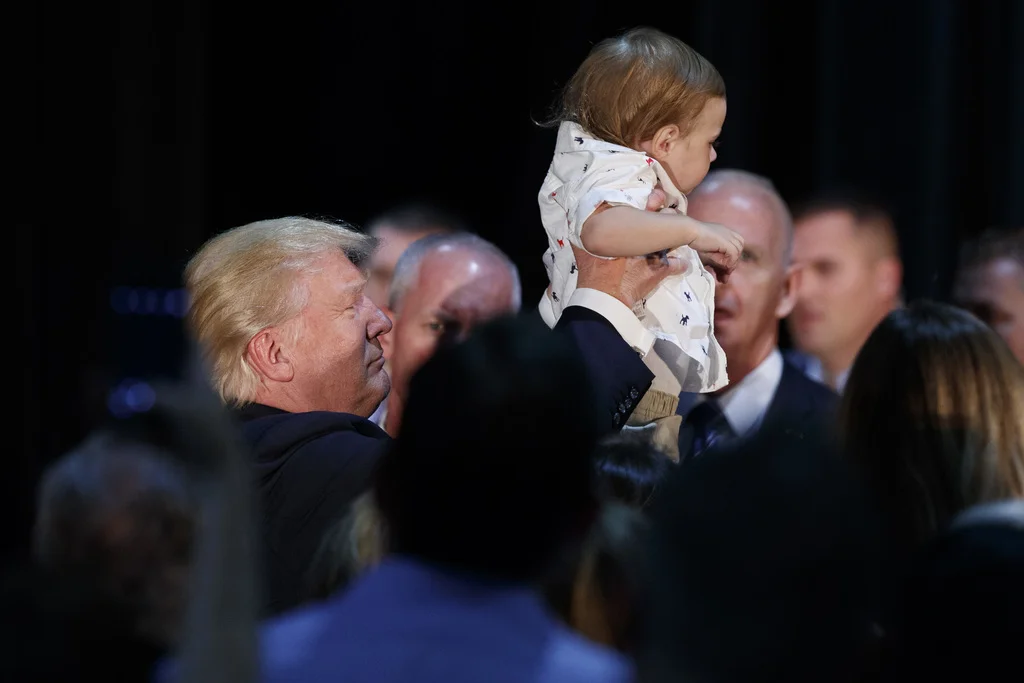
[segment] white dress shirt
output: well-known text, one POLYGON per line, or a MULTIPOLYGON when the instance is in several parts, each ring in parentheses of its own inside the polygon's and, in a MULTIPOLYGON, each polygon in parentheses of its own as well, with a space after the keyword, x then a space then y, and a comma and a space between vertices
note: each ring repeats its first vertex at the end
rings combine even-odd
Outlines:
MULTIPOLYGON (((828 385, 825 376, 825 371, 822 363, 817 357, 808 355, 803 370, 808 377, 822 384, 828 385)), ((848 369, 838 374, 835 379, 836 384, 835 389, 836 393, 842 394, 846 383, 850 373, 850 367, 848 369)))
MULTIPOLYGON (((763 362, 740 381, 732 385, 722 396, 714 398, 734 434, 739 437, 749 436, 759 428, 773 400, 782 378, 784 364, 781 352, 776 347, 763 362)), ((705 399, 704 395, 688 394, 681 397, 680 413, 685 414, 697 404, 705 399)))
POLYGON ((387 414, 387 397, 385 397, 373 414, 368 419, 375 424, 383 429, 387 414))

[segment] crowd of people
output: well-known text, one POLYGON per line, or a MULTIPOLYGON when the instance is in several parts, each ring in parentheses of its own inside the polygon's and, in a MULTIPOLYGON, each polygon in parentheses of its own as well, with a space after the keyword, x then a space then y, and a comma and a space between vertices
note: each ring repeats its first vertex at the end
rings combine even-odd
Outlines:
POLYGON ((158 388, 153 408, 98 432, 47 470, 39 488, 33 564, 4 582, 4 680, 269 681, 707 682, 977 680, 1013 672, 1024 628, 1024 230, 993 228, 965 247, 950 302, 904 301, 897 225, 883 208, 853 196, 827 196, 793 209, 769 179, 740 169, 703 170, 692 185, 677 181, 679 129, 644 152, 683 192, 687 220, 660 186, 629 207, 590 205, 585 222, 600 216, 611 254, 573 232, 557 265, 567 268, 536 308, 507 255, 459 221, 425 206, 385 213, 365 228, 298 217, 263 220, 224 231, 198 249, 184 273, 195 349, 183 383, 158 388), (708 329, 727 360, 728 384, 717 386, 714 362, 685 357, 649 335, 648 296, 684 285, 695 321, 703 309, 689 297, 708 276, 714 281, 708 329), (651 214, 650 233, 693 230, 693 252, 617 253, 615 236, 634 214, 651 214), (702 378, 652 405, 647 392, 665 394, 668 358, 702 378), (792 347, 780 345, 781 325, 787 325, 792 347))

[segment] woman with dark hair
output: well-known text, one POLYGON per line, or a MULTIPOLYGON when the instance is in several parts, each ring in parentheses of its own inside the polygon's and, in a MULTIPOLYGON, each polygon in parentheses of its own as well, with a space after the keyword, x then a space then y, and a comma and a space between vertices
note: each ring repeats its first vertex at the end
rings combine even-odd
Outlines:
POLYGON ((910 553, 939 532, 960 512, 978 503, 1024 497, 1024 370, 998 335, 971 314, 951 306, 932 302, 919 302, 889 314, 873 332, 856 359, 842 400, 840 426, 846 452, 862 469, 878 503, 895 557, 910 553))
POLYGON ((545 594, 551 607, 575 630, 591 640, 627 653, 633 650, 636 643, 638 619, 637 609, 642 583, 638 566, 647 537, 648 522, 644 510, 653 502, 658 488, 674 465, 667 455, 655 446, 648 431, 629 430, 605 436, 595 449, 594 469, 596 494, 602 506, 601 513, 582 544, 567 548, 560 567, 545 584, 545 594))
POLYGON ((659 484, 673 464, 669 457, 653 444, 647 431, 627 430, 606 436, 599 445, 596 454, 597 493, 604 500, 613 500, 633 508, 644 509, 651 501, 659 484))

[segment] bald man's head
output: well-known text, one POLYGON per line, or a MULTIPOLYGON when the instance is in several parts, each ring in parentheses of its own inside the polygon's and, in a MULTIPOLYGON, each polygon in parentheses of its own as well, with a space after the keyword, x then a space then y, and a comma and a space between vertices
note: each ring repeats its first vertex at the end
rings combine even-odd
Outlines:
POLYGON ((727 283, 715 288, 715 335, 728 357, 730 382, 735 385, 764 361, 777 345, 778 321, 789 313, 792 307, 793 275, 788 266, 792 247, 793 225, 787 206, 767 178, 739 170, 715 170, 689 195, 688 214, 698 220, 721 224, 739 233, 744 238, 744 247, 739 264, 727 283))
POLYGON ((782 268, 788 267, 792 252, 793 236, 793 220, 787 205, 771 181, 766 177, 738 169, 720 169, 710 172, 702 183, 689 195, 690 213, 694 202, 700 202, 713 196, 729 197, 733 203, 739 204, 746 203, 755 210, 763 212, 769 218, 772 230, 777 233, 772 240, 780 248, 779 263, 782 268))
POLYGON ((381 339, 392 380, 385 429, 394 435, 400 427, 402 406, 412 376, 439 346, 460 341, 478 324, 497 317, 516 314, 521 304, 521 290, 518 272, 512 261, 496 246, 478 236, 466 233, 451 233, 424 237, 410 245, 398 261, 391 286, 387 313, 393 320, 393 330, 381 339))

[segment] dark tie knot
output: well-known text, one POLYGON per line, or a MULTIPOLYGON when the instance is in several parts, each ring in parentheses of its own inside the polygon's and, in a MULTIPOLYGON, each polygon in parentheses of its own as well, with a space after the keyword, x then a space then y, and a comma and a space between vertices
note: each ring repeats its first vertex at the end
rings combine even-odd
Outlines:
POLYGON ((722 410, 714 399, 709 399, 701 402, 694 406, 688 413, 685 421, 696 429, 705 429, 709 427, 721 427, 723 424, 727 424, 725 416, 722 410))
POLYGON ((732 437, 732 430, 723 412, 715 400, 710 398, 699 403, 690 410, 685 419, 685 423, 692 431, 693 437, 691 457, 699 456, 714 445, 719 439, 732 437))

